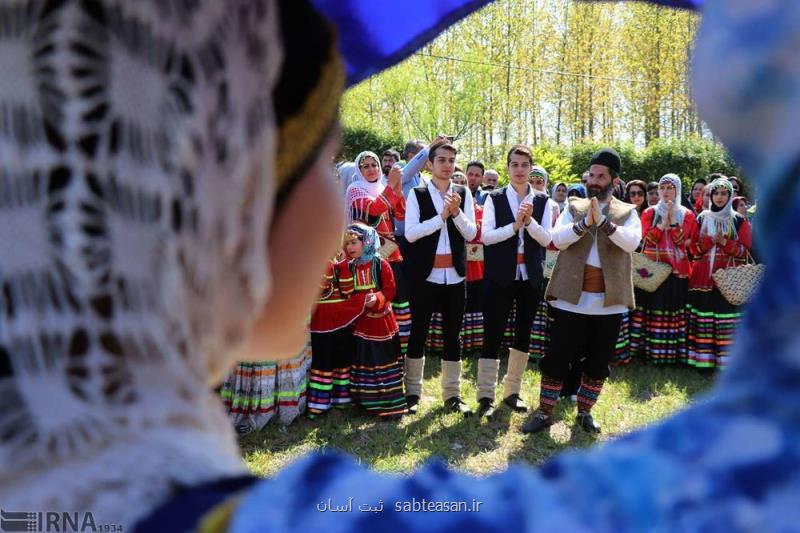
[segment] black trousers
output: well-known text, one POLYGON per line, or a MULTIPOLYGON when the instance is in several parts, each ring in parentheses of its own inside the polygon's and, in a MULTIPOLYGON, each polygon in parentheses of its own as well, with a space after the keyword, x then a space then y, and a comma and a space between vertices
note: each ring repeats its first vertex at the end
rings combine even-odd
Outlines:
POLYGON ((610 374, 609 365, 616 352, 616 343, 623 314, 605 315, 588 315, 564 311, 551 306, 550 311, 552 319, 550 334, 551 338, 549 350, 539 363, 539 368, 544 375, 562 381, 567 381, 572 367, 579 367, 592 379, 606 379, 610 374), (585 357, 583 363, 579 362, 581 357, 585 357))
POLYGON ((499 359, 498 353, 512 304, 516 302, 516 318, 514 332, 513 348, 526 353, 529 352, 531 339, 531 327, 541 295, 541 289, 533 287, 529 281, 521 280, 516 280, 511 285, 501 286, 494 282, 487 281, 484 305, 484 345, 482 358, 499 359))
POLYGON ((425 281, 412 283, 411 304, 413 311, 411 330, 407 354, 411 358, 421 358, 428 333, 432 314, 436 309, 442 313, 443 321, 444 345, 443 359, 449 361, 461 361, 460 333, 465 307, 465 285, 463 281, 457 284, 450 285, 438 284, 425 281))

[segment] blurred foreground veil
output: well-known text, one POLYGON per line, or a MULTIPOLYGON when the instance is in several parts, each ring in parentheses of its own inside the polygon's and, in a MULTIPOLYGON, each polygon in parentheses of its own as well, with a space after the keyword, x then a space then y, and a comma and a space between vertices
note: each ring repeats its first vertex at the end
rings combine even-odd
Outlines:
MULTIPOLYGON (((625 531, 796 531, 800 525, 800 365, 800 236, 795 227, 800 217, 799 177, 800 149, 795 132, 800 121, 800 3, 795 0, 665 0, 652 3, 703 10, 703 21, 697 39, 693 73, 695 97, 702 116, 758 186, 764 207, 757 223, 768 267, 765 281, 748 309, 728 368, 711 394, 693 407, 653 427, 626 436, 595 450, 565 453, 538 469, 515 465, 499 475, 478 479, 452 472, 440 463, 433 462, 409 477, 375 474, 342 455, 318 454, 307 457, 249 491, 232 515, 230 529, 239 533, 269 530, 326 531, 361 531, 380 526, 401 531, 506 530, 625 531), (480 513, 399 512, 404 501, 446 502, 481 500, 480 513), (345 506, 351 497, 354 511, 332 515, 318 509, 321 501, 345 506), (384 503, 380 512, 357 512, 358 504, 377 505, 379 499, 384 503)), ((424 1, 391 2, 316 0, 317 6, 340 27, 343 48, 351 84, 385 67, 482 2, 424 1)))

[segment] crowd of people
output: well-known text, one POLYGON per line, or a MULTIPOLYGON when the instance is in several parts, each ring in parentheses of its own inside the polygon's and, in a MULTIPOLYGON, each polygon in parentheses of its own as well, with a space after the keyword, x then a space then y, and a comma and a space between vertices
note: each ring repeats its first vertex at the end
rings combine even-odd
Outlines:
POLYGON ((276 414, 286 424, 305 410, 311 420, 354 404, 388 421, 418 412, 427 355, 441 358, 441 388, 445 411, 490 418, 501 405, 516 412, 528 412, 521 376, 532 360, 542 373, 538 404, 522 431, 538 432, 552 423, 552 409, 562 397, 577 404, 579 425, 591 433, 601 430, 590 414, 612 367, 639 360, 657 364, 684 364, 705 372, 724 367, 741 311, 722 296, 712 276, 718 270, 747 263, 752 257, 751 209, 740 179, 717 174, 696 181, 684 196, 681 177, 670 173, 651 183, 636 179, 621 181, 621 157, 610 147, 593 155, 579 184, 551 183, 546 169, 535 164, 529 147, 515 144, 506 155, 508 185, 498 187, 499 173, 474 159, 461 168, 451 139, 439 137, 429 145, 411 140, 402 152, 362 152, 354 160, 336 166, 349 222, 339 251, 329 260, 309 326, 309 345, 297 358, 281 363, 241 363, 223 385, 221 393, 241 433, 260 428, 276 414), (667 265, 671 272, 657 288, 640 286, 634 255, 667 265), (461 395, 462 358, 477 358, 477 405, 475 409, 461 395), (507 358, 501 403, 495 399, 501 358, 507 358))

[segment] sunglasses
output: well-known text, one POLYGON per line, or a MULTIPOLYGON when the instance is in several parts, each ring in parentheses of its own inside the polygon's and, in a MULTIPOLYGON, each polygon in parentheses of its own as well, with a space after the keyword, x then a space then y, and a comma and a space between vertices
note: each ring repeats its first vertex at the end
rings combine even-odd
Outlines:
POLYGON ((531 181, 538 184, 544 183, 544 178, 538 177, 533 177, 532 176, 531 181))
POLYGON ((645 196, 645 192, 640 190, 633 190, 628 193, 628 194, 630 197, 637 196, 645 196))

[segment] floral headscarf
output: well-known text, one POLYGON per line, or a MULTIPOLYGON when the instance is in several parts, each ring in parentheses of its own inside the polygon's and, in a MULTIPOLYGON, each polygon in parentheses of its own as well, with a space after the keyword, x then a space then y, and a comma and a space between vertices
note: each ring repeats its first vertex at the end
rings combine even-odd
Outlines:
POLYGON ((363 245, 363 252, 361 257, 356 260, 357 263, 362 264, 370 262, 377 254, 379 242, 379 235, 375 229, 360 223, 353 223, 348 226, 345 232, 345 236, 352 235, 356 235, 358 239, 362 241, 363 245))

